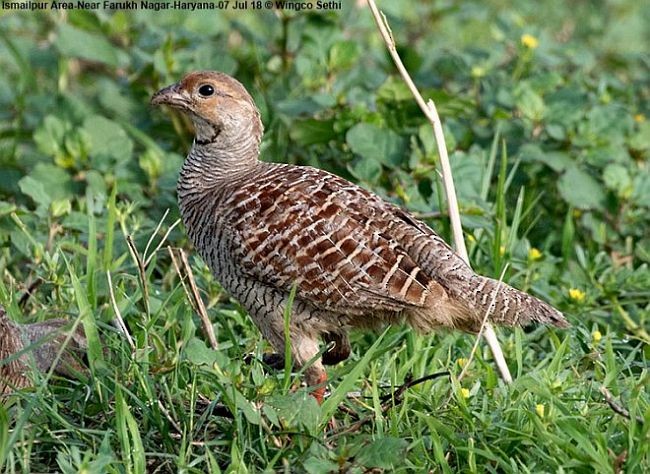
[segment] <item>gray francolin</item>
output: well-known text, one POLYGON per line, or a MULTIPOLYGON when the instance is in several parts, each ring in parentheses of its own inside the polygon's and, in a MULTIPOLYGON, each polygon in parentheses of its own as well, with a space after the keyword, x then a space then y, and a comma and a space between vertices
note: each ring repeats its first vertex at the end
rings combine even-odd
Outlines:
POLYGON ((55 371, 60 374, 69 377, 74 377, 76 373, 84 373, 85 369, 79 361, 83 358, 87 343, 80 325, 68 342, 67 346, 61 351, 69 332, 67 328, 71 322, 61 319, 54 319, 32 324, 18 324, 10 320, 7 316, 4 308, 0 304, 0 396, 31 385, 33 378, 32 367, 44 374, 48 372, 57 360, 55 371))
POLYGON ((375 328, 404 321, 423 333, 436 328, 453 328, 476 333, 487 311, 491 322, 511 326, 536 322, 563 327, 569 325, 561 313, 542 301, 502 283, 497 291, 497 281, 476 274, 432 229, 403 210, 360 187, 330 173, 311 167, 262 162, 258 159, 263 127, 258 109, 247 91, 237 80, 220 72, 194 72, 152 96, 152 105, 165 104, 190 116, 195 129, 195 138, 181 171, 177 189, 181 215, 191 241, 225 290, 240 302, 275 350, 284 352, 284 311, 293 287, 297 288, 290 318, 291 356, 299 367, 319 353, 319 341, 334 342, 334 347, 304 371, 307 384, 317 387, 312 394, 321 401, 327 376, 322 363, 335 363, 349 356, 348 328, 375 328))

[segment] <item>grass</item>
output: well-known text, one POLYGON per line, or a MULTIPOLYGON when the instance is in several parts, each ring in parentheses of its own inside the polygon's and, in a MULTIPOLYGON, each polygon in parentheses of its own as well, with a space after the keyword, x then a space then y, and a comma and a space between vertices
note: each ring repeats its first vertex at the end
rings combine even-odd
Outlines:
POLYGON ((384 4, 404 62, 425 95, 434 97, 444 124, 470 256, 478 272, 508 281, 545 299, 563 311, 574 326, 565 331, 542 327, 497 331, 515 383, 501 383, 488 351, 482 344, 467 368, 473 336, 441 332, 425 337, 395 326, 380 334, 353 332, 351 359, 329 369, 331 396, 319 407, 289 368, 275 372, 261 362, 268 347, 241 308, 225 294, 189 245, 182 226, 172 227, 178 216, 174 192, 175 178, 192 133, 180 118, 169 119, 147 107, 149 94, 191 69, 212 68, 236 74, 254 93, 265 121, 264 159, 315 165, 354 180, 414 212, 436 214, 426 221, 449 240, 431 129, 396 78, 367 10, 346 5, 346 11, 327 15, 286 12, 203 14, 72 12, 68 15, 0 13, 0 260, 0 302, 14 321, 29 322, 64 316, 84 327, 89 344, 87 374, 78 381, 36 375, 34 387, 5 398, 0 406, 0 471, 19 472, 644 472, 650 470, 649 316, 650 286, 648 131, 646 13, 632 1, 593 9, 590 5, 524 1, 504 7, 496 1, 445 7, 423 1, 406 10, 384 4), (207 341, 181 258, 175 264, 167 247, 183 249, 216 335, 216 350, 207 341), (134 346, 113 322, 121 314, 134 346), (447 374, 404 388, 405 383, 441 372, 447 374))

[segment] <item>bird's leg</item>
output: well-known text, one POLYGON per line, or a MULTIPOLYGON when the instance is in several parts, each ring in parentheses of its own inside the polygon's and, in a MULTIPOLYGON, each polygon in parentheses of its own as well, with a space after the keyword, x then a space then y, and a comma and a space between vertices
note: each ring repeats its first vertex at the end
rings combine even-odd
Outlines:
POLYGON ((325 370, 321 366, 321 370, 314 370, 313 376, 310 371, 314 366, 307 369, 306 380, 307 384, 311 387, 315 387, 311 393, 310 392, 311 396, 315 398, 319 405, 323 403, 323 401, 327 386, 327 375, 325 370))
MULTIPOLYGON (((319 346, 316 338, 312 337, 304 332, 298 330, 291 335, 291 350, 296 366, 301 367, 305 365, 313 359, 319 353, 319 346)), ((320 405, 323 400, 326 388, 327 375, 323 365, 322 358, 320 357, 307 366, 304 371, 304 379, 308 387, 315 387, 311 394, 320 405)))
MULTIPOLYGON (((346 332, 328 332, 322 334, 321 337, 326 344, 334 343, 333 347, 323 353, 321 362, 325 365, 335 365, 347 359, 351 352, 351 346, 346 332)), ((274 370, 284 370, 284 354, 279 352, 272 352, 263 355, 263 363, 274 370)))

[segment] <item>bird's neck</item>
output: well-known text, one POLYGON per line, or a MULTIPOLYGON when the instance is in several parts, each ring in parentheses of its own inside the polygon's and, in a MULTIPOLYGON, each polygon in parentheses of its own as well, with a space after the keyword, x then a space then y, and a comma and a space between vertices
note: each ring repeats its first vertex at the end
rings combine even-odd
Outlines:
POLYGON ((181 170, 178 186, 179 195, 182 199, 182 192, 199 192, 203 190, 228 187, 240 181, 246 180, 258 167, 261 163, 259 159, 259 146, 261 138, 261 122, 250 120, 218 127, 215 125, 203 123, 196 124, 196 137, 181 170))

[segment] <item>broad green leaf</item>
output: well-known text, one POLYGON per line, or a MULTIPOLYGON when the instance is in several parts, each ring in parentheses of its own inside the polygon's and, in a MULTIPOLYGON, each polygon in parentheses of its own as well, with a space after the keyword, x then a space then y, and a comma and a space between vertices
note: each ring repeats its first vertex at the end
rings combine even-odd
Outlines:
POLYGON ((381 163, 375 160, 365 159, 359 159, 353 164, 348 166, 349 171, 354 177, 360 181, 368 183, 374 183, 378 182, 382 174, 382 170, 381 163))
POLYGON ((565 201, 572 206, 581 209, 595 209, 602 208, 605 198, 603 186, 595 179, 591 175, 577 167, 573 166, 568 169, 560 178, 558 182, 558 190, 565 201))
POLYGON ((32 199, 36 204, 48 208, 52 200, 51 196, 45 189, 44 184, 30 176, 26 176, 19 181, 20 190, 25 194, 32 198, 32 199))
POLYGON ((524 116, 529 119, 535 121, 540 121, 545 117, 546 108, 542 97, 537 93, 526 83, 522 83, 517 89, 515 93, 515 100, 517 108, 521 111, 524 116))
POLYGON ((184 349, 185 355, 192 364, 197 365, 204 365, 211 366, 215 363, 217 359, 214 351, 207 347, 205 342, 195 337, 191 338, 184 349))
POLYGON ((405 439, 390 437, 384 437, 376 440, 366 447, 362 449, 356 459, 358 463, 366 467, 370 468, 393 469, 403 465, 403 459, 408 443, 405 439))
POLYGON ((34 140, 41 152, 47 155, 53 156, 59 154, 62 148, 66 131, 68 125, 58 118, 49 114, 34 134, 34 140))
POLYGON ((331 69, 346 69, 353 65, 357 59, 359 54, 359 48, 357 42, 347 40, 345 41, 340 41, 336 43, 331 47, 329 55, 329 64, 331 69))
POLYGON ((386 80, 376 92, 377 98, 384 99, 390 101, 397 101, 414 100, 411 92, 405 82, 398 76, 389 76, 386 80))
POLYGON ((319 143, 326 143, 333 139, 336 135, 333 128, 334 124, 334 120, 325 120, 308 119, 304 120, 296 120, 291 127, 289 134, 292 140, 296 141, 299 145, 307 146, 319 143))
POLYGON ((328 474, 340 471, 340 466, 336 463, 332 461, 325 459, 315 457, 311 457, 303 463, 303 467, 308 474, 328 474))
POLYGON ((69 199, 74 195, 75 188, 72 179, 68 173, 59 167, 49 163, 38 163, 31 172, 30 176, 42 184, 50 197, 54 200, 69 199))
POLYGON ((645 121, 639 125, 639 131, 634 134, 630 139, 629 143, 631 148, 635 150, 650 150, 650 121, 645 121))
POLYGON ((604 169, 603 178, 605 184, 610 190, 615 191, 618 196, 623 197, 627 197, 631 194, 632 188, 632 182, 629 174, 627 168, 619 164, 610 164, 604 169))
POLYGON ((120 54, 119 50, 103 37, 74 27, 66 23, 60 23, 55 44, 60 53, 65 56, 76 57, 92 61, 104 63, 114 67, 125 66, 124 56, 120 54))
POLYGON ((650 207, 650 171, 646 168, 645 170, 635 176, 632 196, 632 200, 639 206, 650 207))
POLYGON ((90 138, 91 144, 91 151, 94 163, 102 167, 99 169, 109 168, 110 163, 106 163, 106 159, 111 159, 118 162, 127 161, 132 158, 133 148, 133 143, 123 128, 115 122, 101 116, 95 115, 86 119, 83 126, 90 138))
POLYGON ((395 167, 407 160, 406 151, 406 141, 395 132, 389 129, 383 129, 375 125, 364 123, 359 123, 351 128, 347 133, 346 140, 353 152, 359 155, 364 159, 377 161, 389 167, 395 167))

